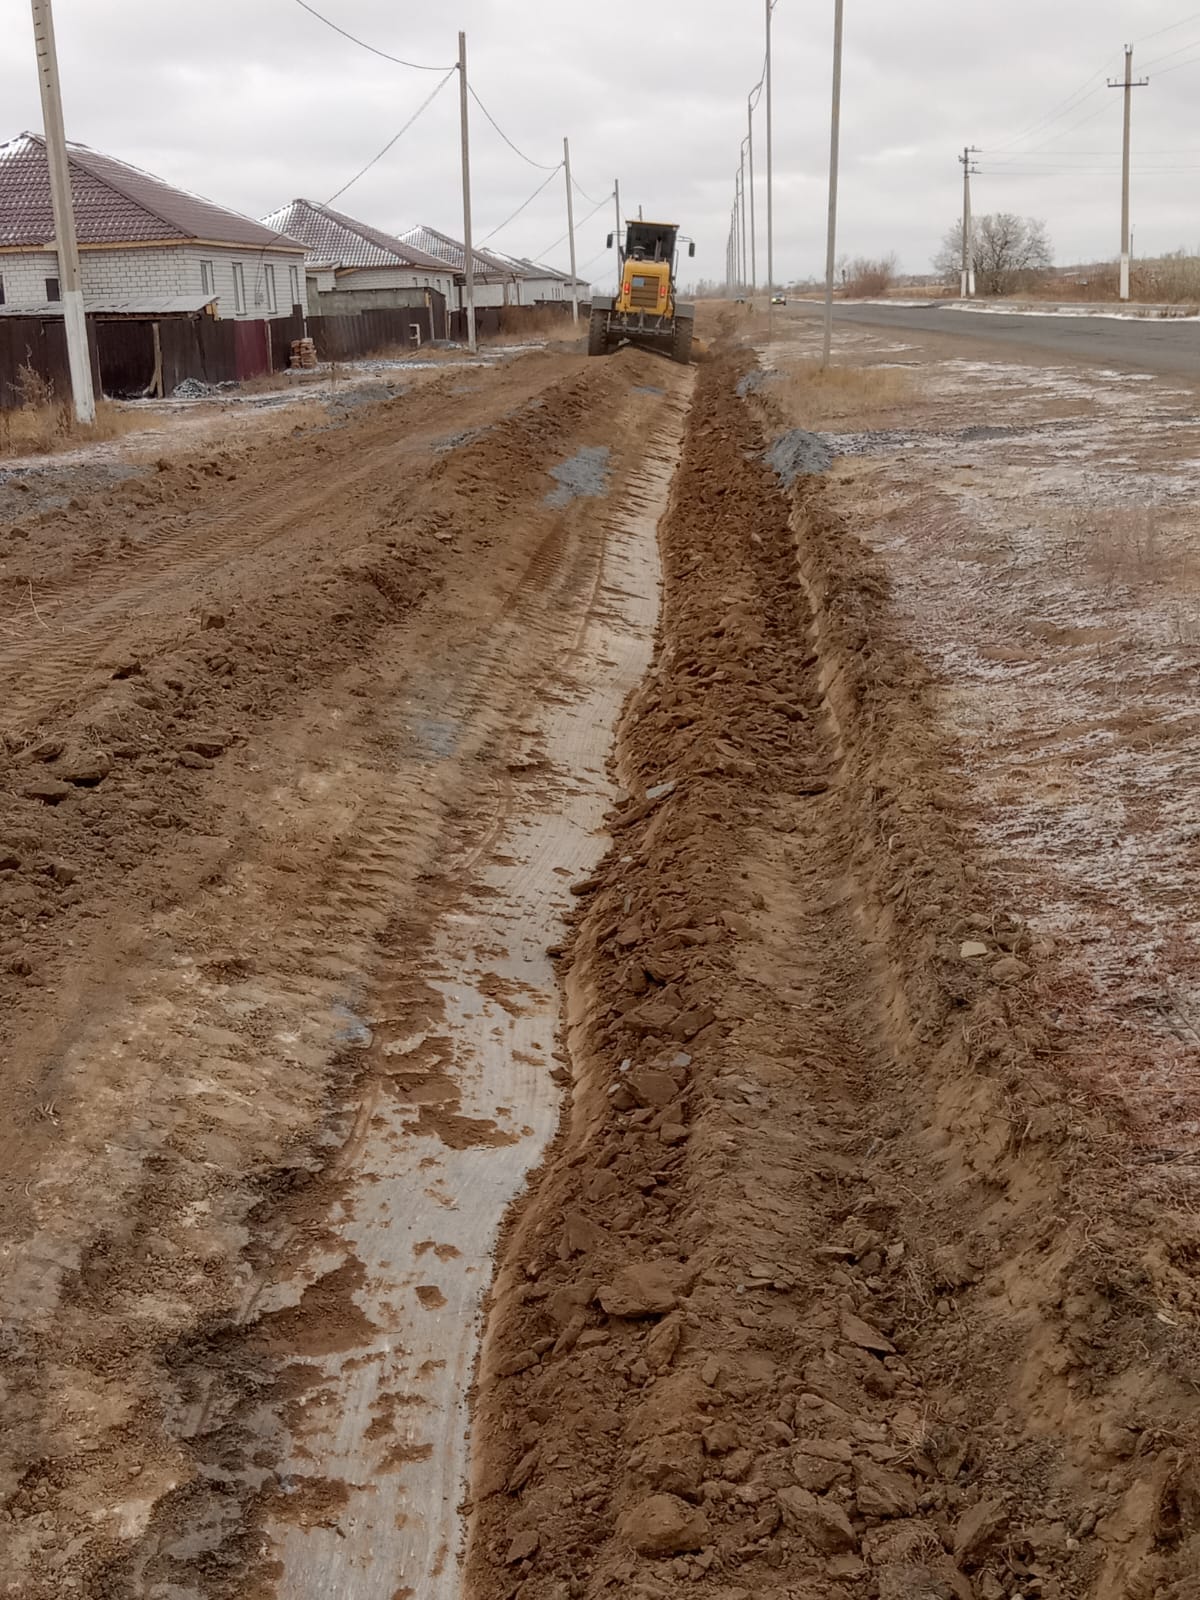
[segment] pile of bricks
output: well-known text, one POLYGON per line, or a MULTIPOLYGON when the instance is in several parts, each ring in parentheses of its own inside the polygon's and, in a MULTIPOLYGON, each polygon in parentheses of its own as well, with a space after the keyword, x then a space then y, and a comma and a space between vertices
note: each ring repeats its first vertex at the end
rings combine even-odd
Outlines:
POLYGON ((319 365, 314 342, 310 337, 291 341, 290 367, 294 369, 298 368, 311 369, 319 365))

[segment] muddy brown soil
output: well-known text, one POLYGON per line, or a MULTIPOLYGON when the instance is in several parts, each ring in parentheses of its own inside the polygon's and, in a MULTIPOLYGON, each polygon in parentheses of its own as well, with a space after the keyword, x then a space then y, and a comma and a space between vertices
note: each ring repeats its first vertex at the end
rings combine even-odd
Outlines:
POLYGON ((579 1600, 590 1596, 861 1597, 865 1600, 1194 1597, 1200 1590, 1197 1221, 1167 1187, 1150 1204, 1129 1175, 1124 1134, 1055 1067, 1062 1045, 1039 997, 1056 955, 1029 935, 1010 884, 994 884, 972 851, 971 796, 953 773, 926 669, 908 648, 889 609, 887 576, 813 478, 785 493, 760 459, 784 420, 735 392, 750 358, 728 351, 702 369, 670 512, 661 529, 666 590, 656 665, 623 724, 618 766, 628 794, 605 865, 588 881, 563 963, 573 1096, 558 1143, 507 1231, 479 1383, 467 1590, 474 1600, 579 1600))
MULTIPOLYGON (((275 1472, 278 1438, 236 1430, 239 1407, 262 1399, 296 1360, 363 1328, 361 1262, 310 1263, 338 1195, 319 1178, 353 1132, 381 982, 400 1016, 410 964, 451 889, 448 864, 509 807, 537 792, 537 754, 520 731, 540 697, 561 696, 564 656, 595 595, 609 496, 629 493, 666 402, 644 357, 590 365, 573 355, 539 354, 491 372, 446 372, 418 394, 359 410, 316 434, 181 461, 10 526, 0 545, 11 613, 0 639, 4 746, 0 762, 0 994, 5 1072, 0 1097, 0 1374, 6 1402, 0 1453, 0 1567, 9 1591, 23 1597, 265 1594, 271 1566, 261 1522, 276 1510, 300 1525, 327 1517, 346 1491, 319 1471, 297 1484, 275 1472), (552 471, 587 449, 605 458, 589 498, 555 497, 552 471), (267 1269, 285 1292, 256 1305, 257 1281, 267 1269)), ((500 1139, 432 1106, 430 1140, 500 1139)))

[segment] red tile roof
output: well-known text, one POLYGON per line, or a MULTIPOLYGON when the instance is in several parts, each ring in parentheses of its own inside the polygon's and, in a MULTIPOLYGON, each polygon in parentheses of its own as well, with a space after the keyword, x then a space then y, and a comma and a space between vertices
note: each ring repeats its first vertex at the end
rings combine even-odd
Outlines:
POLYGON ((391 267, 445 274, 449 269, 447 263, 392 236, 323 205, 302 199, 297 199, 263 220, 264 225, 303 242, 310 262, 340 269, 391 267))
MULTIPOLYGON (((71 186, 80 246, 195 240, 253 248, 290 247, 294 242, 253 220, 177 188, 137 168, 77 144, 68 145, 71 186)), ((27 132, 0 147, 0 247, 47 247, 55 237, 45 141, 38 135, 27 132)))

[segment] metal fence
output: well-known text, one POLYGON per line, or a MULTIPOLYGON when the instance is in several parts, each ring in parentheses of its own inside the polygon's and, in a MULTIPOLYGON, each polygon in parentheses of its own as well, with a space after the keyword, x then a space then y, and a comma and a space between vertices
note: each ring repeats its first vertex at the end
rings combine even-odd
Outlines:
MULTIPOLYGON (((290 316, 268 320, 222 321, 204 315, 152 318, 88 317, 94 381, 98 393, 117 399, 159 394, 169 396, 186 378, 212 385, 242 381, 288 369, 293 340, 311 336, 320 360, 342 362, 379 356, 433 341, 449 323, 450 338, 466 338, 466 313, 446 314, 442 296, 439 304, 393 307, 342 315, 305 317, 298 307, 290 316)), ((35 397, 69 398, 70 385, 63 320, 58 317, 0 315, 0 409, 15 409, 35 397)), ((476 308, 476 325, 479 336, 517 332, 533 310, 510 308, 476 308)))

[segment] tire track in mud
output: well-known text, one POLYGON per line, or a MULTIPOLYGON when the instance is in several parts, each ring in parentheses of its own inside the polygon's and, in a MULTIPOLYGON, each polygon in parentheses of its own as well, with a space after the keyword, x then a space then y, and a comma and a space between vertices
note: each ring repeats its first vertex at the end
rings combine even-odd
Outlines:
POLYGON ((660 789, 657 803, 628 802, 570 946, 567 992, 573 1105, 544 1171, 506 1230, 480 1379, 466 1589, 472 1600, 786 1596, 1083 1600, 1189 1599, 1200 1560, 1200 1484, 1194 1458, 1198 1231, 1194 1218, 1130 1207, 1111 1132, 1053 1083, 1035 990, 960 959, 960 942, 983 934, 999 953, 1030 950, 1021 922, 997 909, 956 821, 962 797, 949 795, 927 676, 894 635, 882 577, 812 482, 786 496, 758 462, 774 421, 734 397, 745 359, 724 358, 703 371, 664 537, 665 599, 656 663, 622 731, 621 765, 630 792, 660 789))
MULTIPOLYGON (((68 696, 91 673, 106 664, 118 641, 133 632, 141 650, 153 653, 153 632, 161 633, 165 621, 177 625, 204 595, 203 580, 232 556, 237 562, 267 553, 273 544, 282 543, 281 558, 286 558, 298 528, 316 522, 329 525, 332 534, 358 490, 372 488, 371 500, 391 499, 406 464, 418 460, 436 436, 429 424, 423 395, 381 402, 384 418, 352 419, 347 439, 330 440, 321 431, 283 449, 267 480, 246 493, 239 488, 226 491, 226 505, 215 517, 193 512, 179 528, 160 521, 153 543, 140 552, 132 575, 128 558, 89 567, 83 587, 51 585, 40 592, 40 612, 60 620, 52 630, 31 619, 26 637, 0 642, 0 674, 14 683, 4 705, 5 727, 16 729, 51 696, 68 696), (414 412, 422 419, 419 428, 405 432, 405 422, 414 412), (313 471, 313 456, 328 464, 313 471)), ((546 397, 537 393, 523 402, 531 412, 543 408, 546 397)), ((185 468, 166 472, 166 478, 182 476, 185 468)))
MULTIPOLYGON (((449 897, 448 867, 466 870, 513 806, 538 812, 557 803, 543 772, 545 757, 529 728, 544 699, 552 707, 577 695, 579 632, 610 614, 605 501, 551 514, 523 502, 509 475, 503 490, 512 547, 485 598, 379 637, 372 657, 302 704, 257 757, 263 773, 245 796, 250 813, 263 818, 226 874, 155 928, 152 960, 140 954, 127 997, 136 1025, 122 1024, 123 995, 109 996, 74 1047, 67 1077, 83 1091, 102 1061, 113 1087, 84 1122, 62 1111, 72 1128, 68 1160, 38 1178, 39 1234, 31 1239, 26 1278, 38 1292, 22 1309, 32 1337, 60 1280, 66 1295, 51 1336, 11 1360, 48 1440, 66 1437, 79 1406, 92 1409, 98 1439, 119 1396, 137 1409, 110 1461, 86 1454, 33 1465, 13 1499, 14 1569, 30 1573, 29 1595, 57 1594, 63 1570, 95 1595, 143 1595, 174 1584, 202 1594, 257 1594, 262 1525, 325 1517, 340 1494, 323 1475, 277 1478, 262 1454, 286 1446, 278 1415, 263 1414, 248 1434, 245 1422, 285 1365, 284 1394, 297 1403, 298 1366, 313 1352, 308 1334, 289 1345, 287 1305, 299 1294, 306 1319, 363 1330, 350 1277, 322 1269, 320 1240, 337 1241, 326 1213, 351 1175, 322 1177, 343 1138, 356 1150, 371 1135, 371 1114, 355 1119, 359 1083, 371 1102, 380 1039, 425 1003, 428 978, 405 978, 430 939, 429 920, 449 897), (123 1094, 140 1085, 148 1136, 115 1135, 125 1189, 98 1235, 87 1224, 96 1189, 70 1186, 91 1160, 112 1163, 105 1140, 123 1094), (53 1578, 35 1508, 46 1503, 72 1535, 70 1563, 53 1578), (258 1213, 237 1164, 257 1138, 257 1181, 268 1197, 258 1213), (227 1295, 239 1302, 248 1333, 216 1311, 227 1295), (80 1232, 91 1235, 76 1271, 62 1272, 80 1232), (105 1353, 119 1339, 124 1350, 119 1382, 105 1353), (140 1460, 135 1483, 127 1472, 130 1450, 140 1460)), ((586 397, 601 389, 613 428, 630 435, 614 453, 614 487, 642 481, 643 430, 670 406, 639 401, 621 418, 627 382, 616 367, 572 381, 562 438, 585 427, 586 397)), ((480 445, 477 479, 510 456, 500 438, 480 445)), ((442 1119, 451 1143, 465 1117, 450 1109, 442 1119)))

